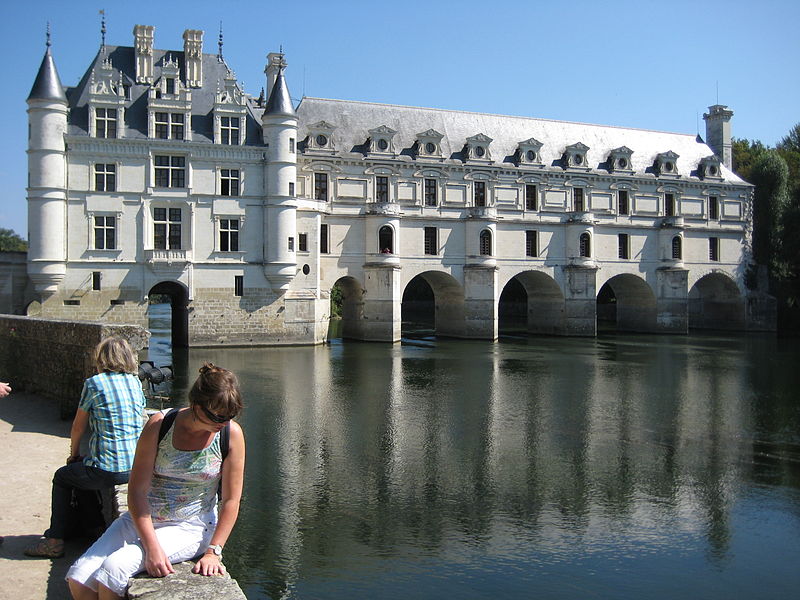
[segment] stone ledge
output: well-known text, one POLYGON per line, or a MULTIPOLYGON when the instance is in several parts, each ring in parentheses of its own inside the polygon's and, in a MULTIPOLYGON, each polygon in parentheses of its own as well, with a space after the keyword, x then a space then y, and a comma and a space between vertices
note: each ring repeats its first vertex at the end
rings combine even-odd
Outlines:
POLYGON ((199 598, 213 598, 217 600, 247 600, 237 582, 228 575, 211 577, 191 573, 195 561, 188 561, 174 565, 175 573, 162 578, 152 578, 145 574, 136 576, 129 581, 126 598, 133 600, 195 600, 199 598))

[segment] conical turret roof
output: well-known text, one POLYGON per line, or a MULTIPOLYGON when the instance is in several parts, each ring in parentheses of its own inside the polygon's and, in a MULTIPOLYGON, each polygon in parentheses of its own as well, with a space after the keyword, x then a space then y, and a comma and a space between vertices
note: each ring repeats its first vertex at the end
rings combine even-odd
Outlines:
POLYGON ((291 116, 296 116, 283 74, 283 70, 280 69, 270 94, 264 114, 279 114, 291 116))
POLYGON ((54 100, 66 102, 67 101, 49 46, 46 51, 37 75, 28 98, 28 101, 36 99, 45 100, 54 100))

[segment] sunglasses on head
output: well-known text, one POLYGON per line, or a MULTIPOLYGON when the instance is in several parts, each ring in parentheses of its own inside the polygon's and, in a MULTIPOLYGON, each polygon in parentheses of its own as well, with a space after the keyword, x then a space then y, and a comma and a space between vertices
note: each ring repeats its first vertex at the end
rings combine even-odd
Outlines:
POLYGON ((198 405, 207 418, 213 422, 220 424, 225 423, 229 421, 234 417, 230 416, 221 416, 214 413, 209 410, 203 405, 198 405))

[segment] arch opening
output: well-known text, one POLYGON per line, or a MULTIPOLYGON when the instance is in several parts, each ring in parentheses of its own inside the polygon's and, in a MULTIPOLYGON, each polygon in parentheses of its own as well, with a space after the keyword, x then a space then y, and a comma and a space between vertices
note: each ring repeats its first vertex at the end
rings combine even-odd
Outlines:
POLYGON ((426 272, 416 276, 408 282, 403 292, 401 308, 401 334, 405 337, 423 337, 432 335, 448 337, 463 337, 465 329, 465 307, 463 290, 459 283, 449 274, 438 272, 426 272))
POLYGON ((363 301, 364 289, 355 278, 347 276, 341 278, 335 282, 331 289, 330 296, 330 315, 328 335, 328 339, 340 338, 347 339, 360 339, 361 329, 361 321, 363 317, 363 301))
POLYGON ((187 348, 189 344, 189 329, 188 290, 182 285, 176 282, 166 281, 155 285, 148 291, 148 327, 155 338, 158 333, 158 340, 165 340, 169 331, 169 341, 165 342, 172 348, 187 348))
POLYGON ((547 274, 536 271, 528 271, 519 274, 509 280, 501 292, 498 306, 499 328, 504 334, 524 332, 531 334, 556 335, 565 333, 565 298, 558 284, 547 274))
POLYGON ((744 301, 737 285, 729 276, 721 273, 711 273, 700 278, 690 289, 688 299, 689 329, 696 329, 741 330, 745 329, 745 306, 744 301))
POLYGON ((622 274, 611 278, 600 289, 597 296, 597 313, 598 325, 605 329, 630 332, 657 332, 657 301, 655 295, 649 285, 642 278, 629 274, 622 274))
POLYGON ((378 236, 379 239, 378 244, 379 245, 378 252, 383 253, 390 254, 394 253, 393 234, 393 229, 388 225, 384 225, 379 229, 378 236))

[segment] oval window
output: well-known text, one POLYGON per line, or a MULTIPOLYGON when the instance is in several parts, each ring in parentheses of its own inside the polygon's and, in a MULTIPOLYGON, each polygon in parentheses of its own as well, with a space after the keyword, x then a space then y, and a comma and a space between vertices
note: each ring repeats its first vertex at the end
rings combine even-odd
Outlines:
POLYGON ((434 143, 428 142, 425 146, 426 152, 429 154, 434 154, 436 150, 436 147, 434 143))
POLYGON ((709 173, 712 175, 716 175, 718 171, 717 167, 713 165, 709 167, 709 173))
POLYGON ((478 157, 482 157, 485 155, 485 151, 484 147, 480 146, 476 146, 475 151, 476 156, 478 157))
POLYGON ((534 162, 536 158, 536 153, 532 150, 528 150, 526 154, 527 160, 530 162, 534 162))
POLYGON ((388 147, 389 145, 387 140, 385 139, 379 139, 377 144, 379 149, 384 152, 388 147))
POLYGON ((671 162, 666 162, 664 166, 666 172, 672 172, 674 168, 674 164, 671 162))
POLYGON ((622 169, 623 169, 627 168, 628 164, 628 162, 626 158, 620 158, 618 161, 618 167, 622 169))
POLYGON ((580 155, 575 155, 574 158, 574 163, 577 165, 581 165, 583 162, 583 157, 580 155))
POLYGON ((304 264, 302 268, 302 271, 304 275, 308 275, 310 272, 310 268, 308 264, 304 264))
POLYGON ((327 137, 324 135, 320 134, 316 136, 316 142, 318 146, 323 147, 327 145, 328 141, 327 137))

